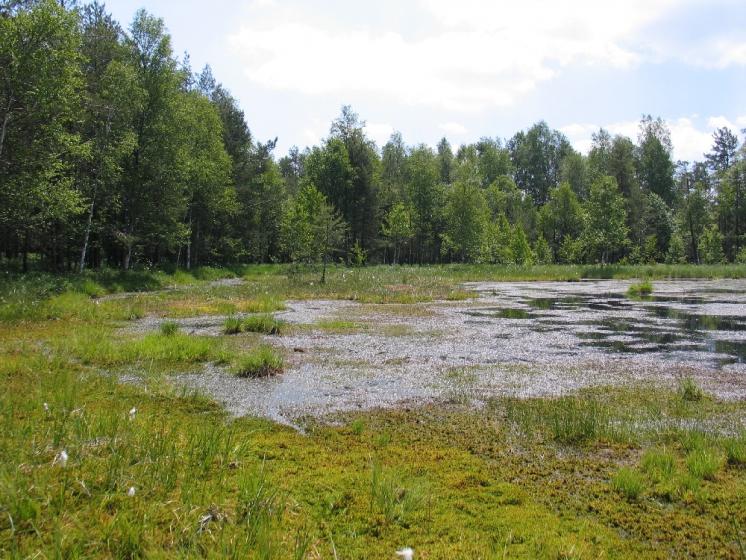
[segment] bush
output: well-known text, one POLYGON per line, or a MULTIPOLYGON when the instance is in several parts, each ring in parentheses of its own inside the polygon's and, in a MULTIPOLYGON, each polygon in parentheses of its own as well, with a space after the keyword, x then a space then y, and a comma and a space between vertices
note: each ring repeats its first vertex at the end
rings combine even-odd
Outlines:
POLYGON ((256 378, 273 376, 282 372, 284 368, 284 360, 272 347, 264 345, 255 349, 249 353, 239 357, 233 367, 233 372, 236 376, 246 378, 256 378))
POLYGON ((640 495, 644 488, 644 483, 642 477, 637 471, 625 467, 620 469, 612 479, 612 487, 617 491, 624 495, 628 500, 636 500, 640 495))

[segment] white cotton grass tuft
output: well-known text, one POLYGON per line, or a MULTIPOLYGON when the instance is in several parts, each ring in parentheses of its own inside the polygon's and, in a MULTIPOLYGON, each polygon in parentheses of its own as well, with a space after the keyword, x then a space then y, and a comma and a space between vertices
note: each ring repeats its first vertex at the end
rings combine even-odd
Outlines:
POLYGON ((134 497, 136 494, 136 490, 134 486, 132 486, 128 489, 127 494, 130 497, 134 497))
POLYGON ((50 409, 48 403, 46 402, 43 403, 43 408, 46 413, 48 413, 50 409))
POLYGON ((414 554, 414 553, 413 549, 409 547, 405 547, 396 551, 396 555, 404 559, 405 560, 413 560, 414 554))
POLYGON ((136 407, 132 407, 129 412, 129 418, 130 420, 134 420, 137 413, 137 409, 136 407))
POLYGON ((67 453, 65 450, 61 450, 55 458, 52 464, 56 464, 63 468, 66 467, 69 458, 67 453))

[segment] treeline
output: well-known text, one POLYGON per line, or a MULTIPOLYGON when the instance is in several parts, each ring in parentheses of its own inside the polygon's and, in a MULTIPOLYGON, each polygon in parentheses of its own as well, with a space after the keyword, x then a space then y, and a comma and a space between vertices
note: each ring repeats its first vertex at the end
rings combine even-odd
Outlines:
POLYGON ((588 156, 576 152, 565 137, 542 122, 505 140, 489 138, 453 149, 444 137, 434 149, 426 145, 408 146, 397 132, 380 150, 366 134, 364 123, 346 106, 321 145, 305 150, 294 148, 277 161, 273 154, 277 140, 261 142, 253 138, 237 100, 213 77, 209 67, 193 73, 187 56, 175 58, 163 21, 140 10, 126 32, 101 5, 32 0, 0 2, 0 249, 6 265, 27 269, 29 262, 50 270, 81 270, 86 267, 179 266, 249 262, 344 262, 429 263, 437 262, 536 263, 745 262, 746 186, 746 149, 733 132, 723 127, 715 132, 712 150, 699 162, 673 162, 670 133, 662 119, 642 118, 637 141, 598 130, 588 156))

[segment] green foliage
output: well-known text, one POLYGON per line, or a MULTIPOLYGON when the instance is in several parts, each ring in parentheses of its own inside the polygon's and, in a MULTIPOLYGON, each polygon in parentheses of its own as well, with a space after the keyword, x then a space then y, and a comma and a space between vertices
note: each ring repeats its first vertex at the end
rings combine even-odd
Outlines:
POLYGON ((612 480, 612 485, 614 489, 622 494, 629 500, 637 500, 645 489, 643 478, 637 471, 625 467, 620 469, 614 476, 612 480))
POLYGON ((624 206, 624 202, 615 180, 610 177, 605 177, 593 183, 586 209, 587 221, 586 228, 583 234, 583 247, 593 261, 605 264, 609 262, 626 246, 628 229, 626 225, 626 212, 624 206))
POLYGON ((284 361, 281 355, 276 352, 271 346, 262 345, 247 353, 238 356, 232 366, 233 374, 239 377, 254 378, 268 377, 282 373, 284 366, 284 361))
POLYGON ((697 479, 714 480, 716 475, 721 468, 723 463, 723 458, 718 451, 707 448, 698 448, 693 450, 687 455, 686 462, 687 468, 690 474, 697 479))
POLYGON ((739 437, 726 439, 724 443, 726 457, 728 464, 741 467, 746 466, 746 432, 739 437))
POLYGON ((445 212, 446 220, 446 229, 443 235, 443 243, 442 250, 444 254, 452 254, 462 261, 475 259, 479 253, 487 221, 488 211, 485 198, 480 188, 473 184, 461 181, 454 184, 448 195, 448 200, 445 212))
POLYGON ((704 263, 709 264, 720 264, 726 261, 723 248, 723 236, 714 224, 703 231, 701 242, 701 257, 704 263))
POLYGON ((681 381, 679 385, 679 394, 682 400, 689 402, 697 402, 702 400, 705 396, 704 392, 690 376, 681 381))
POLYGON ((645 296, 648 296, 653 293, 653 284, 648 279, 642 282, 636 283, 630 285, 627 291, 627 295, 633 298, 637 298, 645 296))
MULTIPOLYGON (((276 335, 280 335, 285 327, 285 323, 268 314, 260 314, 258 315, 253 315, 246 318, 242 321, 240 327, 242 332, 253 332, 265 334, 276 335)), ((228 326, 226 322, 226 331, 228 326)))
POLYGON ((162 335, 167 336, 172 336, 178 333, 179 329, 178 323, 171 321, 165 321, 160 324, 159 329, 162 335))

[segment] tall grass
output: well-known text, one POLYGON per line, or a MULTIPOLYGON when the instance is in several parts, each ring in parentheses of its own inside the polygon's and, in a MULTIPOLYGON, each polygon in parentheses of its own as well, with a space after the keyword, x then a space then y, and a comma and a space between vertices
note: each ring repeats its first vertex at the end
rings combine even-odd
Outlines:
POLYGON ((235 361, 232 367, 233 372, 237 377, 252 378, 269 377, 281 373, 284 367, 284 361, 281 355, 276 352, 271 346, 262 345, 238 357, 235 361))

